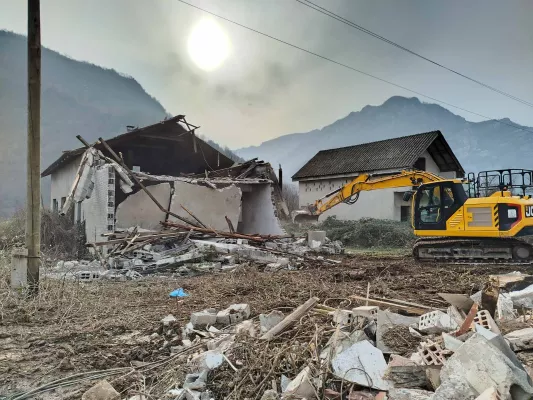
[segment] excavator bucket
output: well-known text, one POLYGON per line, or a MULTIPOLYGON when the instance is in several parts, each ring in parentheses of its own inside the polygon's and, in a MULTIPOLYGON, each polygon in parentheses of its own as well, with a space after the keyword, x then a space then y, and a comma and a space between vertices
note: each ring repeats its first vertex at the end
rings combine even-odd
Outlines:
POLYGON ((313 214, 308 210, 297 210, 292 212, 292 221, 295 223, 314 223, 318 222, 319 215, 315 215, 313 214))

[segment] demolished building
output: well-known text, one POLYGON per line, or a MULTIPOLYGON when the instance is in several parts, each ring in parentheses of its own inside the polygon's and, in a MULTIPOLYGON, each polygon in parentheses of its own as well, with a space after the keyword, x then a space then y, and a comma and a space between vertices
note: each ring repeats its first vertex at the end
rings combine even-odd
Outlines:
POLYGON ((182 114, 142 128, 129 127, 128 132, 107 140, 100 139, 93 145, 78 137, 86 146, 65 152, 42 173, 42 177, 50 175, 52 184, 50 205, 52 210, 69 216, 75 222, 84 224, 87 242, 101 242, 108 234, 119 230, 135 227, 142 230, 162 230, 161 222, 192 221, 198 217, 207 228, 245 233, 276 234, 284 233, 278 218, 288 218, 288 211, 281 195, 280 183, 270 164, 255 159, 238 164, 197 136, 195 130, 199 127, 189 124, 182 114))

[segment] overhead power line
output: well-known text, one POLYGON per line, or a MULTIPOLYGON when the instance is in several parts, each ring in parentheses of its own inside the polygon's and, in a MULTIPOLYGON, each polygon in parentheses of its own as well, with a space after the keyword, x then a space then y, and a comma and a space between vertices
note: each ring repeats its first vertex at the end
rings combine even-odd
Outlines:
POLYGON ((445 105, 452 107, 488 120, 492 120, 501 124, 509 126, 516 129, 533 133, 533 131, 524 128, 517 125, 481 114, 430 96, 377 76, 363 71, 356 68, 311 51, 288 42, 265 33, 232 20, 183 0, 177 0, 177 1, 228 22, 271 39, 314 56, 322 59, 337 65, 390 85, 426 98, 445 105))
POLYGON ((308 0, 295 0, 298 2, 323 14, 376 38, 400 49, 437 66, 459 76, 484 87, 495 92, 528 106, 533 107, 533 103, 529 102, 511 94, 485 83, 439 63, 401 45, 361 26, 335 13, 308 0))

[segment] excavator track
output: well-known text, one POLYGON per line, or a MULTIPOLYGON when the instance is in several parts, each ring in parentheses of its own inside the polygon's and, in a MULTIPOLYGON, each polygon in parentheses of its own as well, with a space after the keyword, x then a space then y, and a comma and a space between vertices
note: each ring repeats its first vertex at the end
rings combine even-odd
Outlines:
POLYGON ((413 247, 413 255, 416 260, 423 262, 469 263, 500 264, 533 264, 533 246, 523 241, 512 238, 501 238, 497 239, 491 238, 429 238, 419 238, 415 243, 413 247))

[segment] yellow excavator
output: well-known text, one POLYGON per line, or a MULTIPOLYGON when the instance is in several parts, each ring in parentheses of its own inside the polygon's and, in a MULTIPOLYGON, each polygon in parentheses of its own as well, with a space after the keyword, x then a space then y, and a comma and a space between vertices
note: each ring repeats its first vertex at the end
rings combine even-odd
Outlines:
POLYGON ((361 174, 345 185, 295 213, 293 220, 299 222, 306 220, 317 220, 320 215, 341 203, 354 204, 362 191, 407 187, 410 188, 404 194, 404 200, 411 200, 411 219, 415 235, 419 237, 413 247, 413 254, 416 259, 422 261, 444 261, 506 263, 533 263, 533 245, 517 238, 533 234, 533 171, 520 169, 482 171, 476 176, 470 173, 466 179, 445 179, 429 172, 415 170, 387 176, 373 176, 369 174, 361 174))

